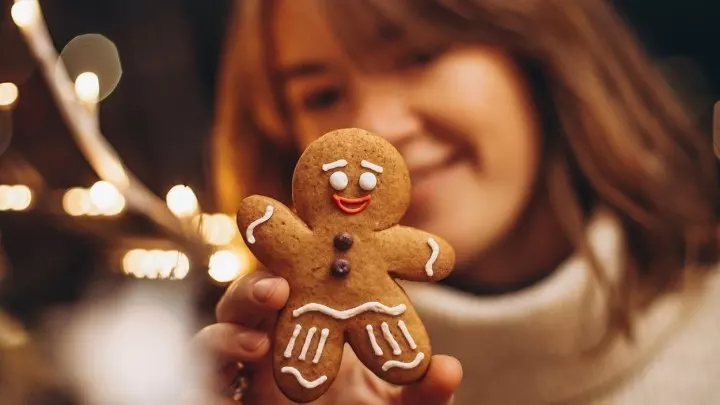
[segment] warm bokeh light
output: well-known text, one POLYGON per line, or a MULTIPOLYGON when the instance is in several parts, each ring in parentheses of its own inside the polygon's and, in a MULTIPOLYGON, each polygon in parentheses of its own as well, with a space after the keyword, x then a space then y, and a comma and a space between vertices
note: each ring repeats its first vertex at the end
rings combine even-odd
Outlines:
POLYGON ((73 188, 64 193, 62 202, 64 211, 72 216, 78 216, 85 215, 90 209, 91 202, 88 191, 82 188, 73 188))
POLYGON ((11 9, 11 16, 16 25, 21 28, 27 28, 37 21, 40 11, 39 3, 35 0, 16 0, 11 9))
POLYGON ((100 88, 98 76, 92 72, 83 72, 75 79, 75 92, 80 100, 86 103, 98 103, 100 88))
POLYGON ((182 217, 194 215, 198 210, 198 200, 191 188, 184 185, 176 185, 169 190, 166 196, 167 207, 176 215, 182 217))
POLYGON ((16 101, 19 93, 18 88, 14 83, 9 82, 0 83, 0 108, 4 108, 12 106, 16 101))
POLYGON ((174 266, 171 272, 172 278, 177 279, 184 279, 189 272, 190 268, 190 264, 189 259, 185 254, 179 253, 180 254, 175 253, 173 256, 174 262, 174 266))
POLYGON ((62 204, 65 212, 72 216, 114 216, 120 214, 125 208, 125 200, 119 192, 111 183, 101 181, 94 184, 90 189, 78 188, 73 188, 69 190, 64 194, 62 204))
POLYGON ((141 263, 143 258, 146 251, 141 249, 132 249, 125 254, 122 261, 122 268, 125 273, 132 275, 137 269, 141 267, 141 263))
POLYGON ((102 214, 108 216, 112 216, 119 215, 125 208, 125 200, 124 198, 120 198, 115 200, 113 205, 109 206, 102 214))
POLYGON ((250 264, 249 256, 246 252, 234 250, 219 250, 210 257, 208 272, 212 279, 218 282, 224 283, 229 282, 244 274, 248 271, 250 264))
POLYGON ((224 214, 203 214, 195 220, 195 224, 199 228, 204 240, 208 243, 217 246, 221 246, 230 244, 237 234, 237 228, 233 218, 224 214))
POLYGON ((32 192, 26 185, 0 185, 0 211, 23 211, 28 209, 32 202, 32 192))
POLYGON ((98 181, 90 188, 89 193, 90 198, 93 205, 98 208, 100 214, 109 215, 117 215, 125 208, 125 199, 114 185, 105 181, 98 181))
POLYGON ((110 39, 99 33, 85 33, 75 37, 67 42, 60 53, 56 69, 66 71, 69 78, 76 78, 85 72, 92 72, 100 78, 97 102, 106 99, 114 91, 122 76, 122 68, 119 53, 117 47, 110 39))
POLYGON ((166 251, 156 249, 152 250, 136 249, 132 249, 125 254, 122 261, 123 273, 139 278, 158 279, 182 279, 186 277, 190 269, 190 263, 188 257, 183 253, 176 250, 170 250, 166 251))

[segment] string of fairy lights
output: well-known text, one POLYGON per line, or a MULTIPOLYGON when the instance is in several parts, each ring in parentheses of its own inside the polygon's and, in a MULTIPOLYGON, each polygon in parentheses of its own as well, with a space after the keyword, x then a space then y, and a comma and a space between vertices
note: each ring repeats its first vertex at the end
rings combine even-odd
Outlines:
MULTIPOLYGON (((156 223, 181 235, 191 233, 203 243, 213 247, 206 267, 211 278, 220 283, 229 282, 250 270, 251 262, 249 253, 244 249, 233 218, 227 214, 202 212, 194 191, 186 185, 174 185, 167 193, 160 208, 156 196, 149 193, 139 181, 135 180, 100 134, 97 110, 100 100, 110 94, 101 95, 101 75, 93 71, 83 71, 76 75, 74 80, 70 79, 61 59, 52 48, 38 0, 15 0, 10 15, 44 70, 45 75, 54 75, 50 84, 60 108, 76 137, 76 141, 101 179, 88 187, 74 187, 64 192, 61 202, 63 212, 70 217, 104 218, 121 216, 130 208, 140 211, 156 223)), ((148 249, 134 246, 122 254, 121 267, 125 274, 139 278, 158 279, 183 279, 192 268, 188 254, 179 250, 148 249)), ((0 184, 0 211, 28 211, 33 209, 36 195, 30 186, 22 184, 0 184)), ((5 114, 9 121, 14 106, 21 94, 16 83, 0 83, 0 114, 5 114)))

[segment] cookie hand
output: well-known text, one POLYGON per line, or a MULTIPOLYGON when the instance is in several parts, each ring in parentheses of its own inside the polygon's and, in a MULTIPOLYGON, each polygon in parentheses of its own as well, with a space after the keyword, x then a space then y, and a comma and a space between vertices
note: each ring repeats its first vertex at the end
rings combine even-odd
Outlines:
POLYGON ((455 263, 455 254, 453 249, 446 241, 432 234, 412 228, 398 225, 376 233, 375 241, 378 245, 377 249, 389 253, 385 258, 388 265, 388 271, 394 277, 414 281, 438 281, 448 276, 455 263))
POLYGON ((305 224, 287 207, 278 201, 267 197, 254 195, 243 199, 238 210, 236 219, 239 230, 247 246, 260 261, 270 268, 287 268, 290 260, 301 252, 302 248, 312 234, 305 224))

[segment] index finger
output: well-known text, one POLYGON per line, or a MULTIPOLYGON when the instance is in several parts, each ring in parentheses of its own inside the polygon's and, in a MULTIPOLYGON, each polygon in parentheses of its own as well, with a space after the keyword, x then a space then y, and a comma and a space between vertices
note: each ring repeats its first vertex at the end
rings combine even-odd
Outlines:
POLYGON ((221 298, 216 307, 216 317, 218 322, 236 323, 251 328, 257 328, 263 320, 273 316, 285 305, 289 296, 289 286, 286 280, 264 271, 256 271, 237 280, 231 284, 221 298))

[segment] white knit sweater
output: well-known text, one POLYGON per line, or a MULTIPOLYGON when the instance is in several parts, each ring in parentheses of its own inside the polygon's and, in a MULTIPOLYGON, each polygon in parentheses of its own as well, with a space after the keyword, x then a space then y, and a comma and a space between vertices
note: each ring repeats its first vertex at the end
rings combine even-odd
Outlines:
MULTIPOLYGON (((588 353, 605 331, 606 297, 584 259, 572 256, 551 276, 539 284, 520 292, 493 297, 478 297, 442 286, 412 283, 406 288, 431 335, 434 354, 447 354, 457 357, 463 365, 464 379, 454 401, 454 405, 527 405, 552 404, 635 405, 720 405, 720 276, 713 275, 702 287, 696 286, 660 299, 637 321, 635 342, 619 339, 598 354, 588 353)), ((588 238, 611 279, 618 280, 622 238, 616 223, 608 216, 600 216, 590 225, 588 238)))

